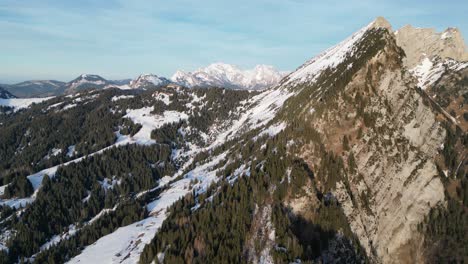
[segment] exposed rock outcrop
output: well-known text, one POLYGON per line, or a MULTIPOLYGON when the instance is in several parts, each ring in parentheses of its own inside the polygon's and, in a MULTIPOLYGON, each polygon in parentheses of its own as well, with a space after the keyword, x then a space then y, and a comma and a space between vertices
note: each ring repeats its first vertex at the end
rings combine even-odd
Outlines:
POLYGON ((431 28, 417 28, 410 25, 406 25, 395 32, 395 35, 397 43, 406 52, 405 64, 408 68, 412 68, 421 63, 424 58, 432 59, 434 56, 438 56, 442 58, 449 58, 460 61, 468 60, 468 52, 463 38, 460 32, 457 28, 449 28, 440 33, 431 28))

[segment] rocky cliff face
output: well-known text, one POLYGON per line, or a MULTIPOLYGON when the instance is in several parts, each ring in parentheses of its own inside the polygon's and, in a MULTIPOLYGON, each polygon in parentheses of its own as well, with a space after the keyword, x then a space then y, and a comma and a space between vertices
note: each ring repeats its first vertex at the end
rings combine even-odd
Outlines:
MULTIPOLYGON (((311 99, 307 100, 290 99, 301 106, 300 115, 305 125, 319 132, 322 141, 305 144, 298 153, 319 174, 319 190, 325 193, 330 191, 341 204, 351 227, 373 262, 392 263, 407 263, 424 262, 422 236, 416 229, 433 207, 445 204, 444 186, 438 173, 436 162, 441 147, 445 140, 445 130, 441 123, 447 116, 436 117, 440 114, 428 104, 418 86, 418 79, 406 67, 419 63, 421 53, 426 51, 426 56, 434 56, 464 58, 465 54, 460 48, 461 37, 454 28, 435 36, 434 32, 406 27, 393 35, 387 22, 380 18, 368 28, 361 39, 352 44, 360 51, 318 77, 309 78, 302 76, 298 79, 300 71, 313 66, 317 59, 307 63, 296 72, 291 74, 289 82, 302 89, 298 97, 311 99), (323 148, 343 160, 345 170, 339 175, 322 174, 324 158, 322 152, 323 148), (412 46, 406 41, 421 33, 428 38, 412 46), (367 56, 360 55, 368 50, 367 56)), ((450 69, 457 71, 463 67, 457 66, 450 69)))
POLYGON ((419 64, 425 58, 433 58, 434 56, 438 56, 442 58, 449 58, 461 61, 468 60, 468 52, 466 48, 464 40, 460 32, 457 28, 449 28, 442 32, 437 32, 433 29, 429 28, 417 28, 410 25, 407 25, 395 32, 397 44, 405 50, 406 55, 405 64, 408 68, 412 68, 419 64))
MULTIPOLYGON (((451 42, 423 41, 409 46, 400 42, 397 35, 385 19, 378 18, 342 42, 306 62, 272 88, 259 92, 211 88, 156 87, 151 91, 126 91, 106 89, 53 99, 17 115, 1 116, 8 126, 3 131, 9 139, 28 130, 26 137, 42 139, 28 142, 18 138, 17 147, 3 150, 4 156, 13 156, 19 161, 27 160, 29 150, 38 151, 36 173, 23 175, 23 181, 2 183, 2 204, 9 206, 30 202, 23 215, 8 211, 0 217, 14 219, 1 226, 0 247, 8 248, 8 252, 0 250, 0 261, 35 256, 38 264, 54 258, 62 262, 176 263, 236 263, 240 262, 281 263, 316 262, 327 263, 386 263, 461 262, 465 256, 468 198, 467 161, 467 110, 468 72, 467 63, 444 57, 445 52, 452 49, 451 42), (42 125, 58 118, 79 119, 90 115, 85 124, 71 122, 59 127, 42 125), (40 226, 30 233, 30 226, 37 225, 42 222, 63 221, 55 230, 44 230, 40 226), (62 215, 69 209, 75 214, 74 219, 62 215), (109 228, 109 223, 120 218, 119 223, 109 228), (52 149, 40 149, 47 145, 58 145, 52 149), (117 204, 131 202, 127 209, 117 204), (423 50, 430 50, 422 57, 417 55, 423 50), (95 126, 107 129, 95 133, 95 126), (67 193, 74 196, 64 200, 67 193)), ((83 76, 76 83, 101 82, 96 76, 83 76)), ((22 168, 24 163, 5 163, 5 167, 22 168)), ((142 80, 158 83, 154 76, 143 76, 142 80)), ((229 74, 230 80, 244 80, 237 74, 229 74)))

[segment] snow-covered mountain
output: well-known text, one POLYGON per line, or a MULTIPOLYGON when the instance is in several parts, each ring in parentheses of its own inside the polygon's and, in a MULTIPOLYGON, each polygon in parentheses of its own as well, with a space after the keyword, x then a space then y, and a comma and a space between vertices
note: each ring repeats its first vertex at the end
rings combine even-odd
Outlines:
POLYGON ((158 76, 154 74, 142 74, 135 79, 130 82, 129 86, 133 89, 141 89, 154 88, 163 86, 167 85, 171 83, 171 81, 163 77, 158 76))
POLYGON ((242 70, 233 65, 222 63, 215 63, 203 68, 201 68, 193 72, 178 71, 172 76, 171 80, 176 83, 188 87, 224 87, 234 89, 244 89, 259 90, 275 86, 284 77, 286 73, 278 71, 274 67, 265 65, 259 65, 250 70, 242 70))
MULTIPOLYGON (((0 204, 10 209, 0 211, 0 263, 15 263, 19 258, 38 263, 56 262, 79 263, 238 263, 391 263, 462 262, 466 239, 463 235, 467 225, 467 155, 466 143, 468 124, 466 97, 468 73, 466 63, 445 58, 436 60, 436 53, 413 68, 406 67, 405 56, 412 56, 413 49, 399 46, 389 23, 384 18, 378 18, 343 41, 309 60, 269 89, 254 91, 212 88, 158 87, 145 91, 144 87, 158 85, 165 80, 155 75, 143 75, 132 81, 134 88, 144 90, 102 89, 56 97, 16 112, 9 111, 0 117, 0 135, 0 170, 0 204)), ((228 88, 253 87, 264 85, 276 75, 274 69, 262 65, 251 71, 242 71, 231 65, 215 64, 194 73, 177 72, 175 79, 186 87, 221 86, 228 88)), ((100 85, 101 79, 85 77, 89 84, 100 85)))
POLYGON ((94 88, 103 88, 109 85, 112 85, 113 83, 109 81, 98 75, 92 74, 83 74, 71 81, 65 84, 65 93, 67 94, 71 94, 79 91, 82 90, 94 88))

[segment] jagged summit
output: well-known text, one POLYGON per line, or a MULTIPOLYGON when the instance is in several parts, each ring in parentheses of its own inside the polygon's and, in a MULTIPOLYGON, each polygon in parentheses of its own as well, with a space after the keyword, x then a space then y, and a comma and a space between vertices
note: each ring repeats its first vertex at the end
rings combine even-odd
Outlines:
POLYGON ((274 86, 281 80, 285 73, 277 70, 273 67, 268 65, 257 65, 254 69, 248 70, 243 70, 234 65, 218 62, 192 72, 177 71, 172 77, 171 80, 176 83, 190 88, 193 87, 206 87, 215 86, 236 89, 246 89, 259 90, 274 86))
MULTIPOLYGON (((362 48, 359 44, 367 37, 366 33, 372 30, 384 28, 391 32, 391 26, 389 22, 382 17, 378 17, 366 26, 362 28, 343 41, 309 60, 285 78, 282 82, 283 85, 290 86, 296 86, 305 83, 310 83, 314 81, 327 69, 336 69, 340 64, 353 57, 358 57, 362 55, 362 48)), ((352 67, 352 62, 347 66, 352 67)), ((364 46, 374 45, 375 43, 373 44, 366 45, 364 46)))
POLYGON ((140 76, 130 82, 130 87, 134 89, 140 88, 157 87, 163 86, 171 83, 171 81, 163 77, 153 74, 141 74, 140 76))
POLYGON ((379 28, 385 28, 392 32, 392 27, 388 20, 381 16, 378 16, 374 21, 370 23, 370 27, 379 28))
POLYGON ((457 28, 450 27, 442 32, 438 32, 432 28, 422 28, 414 27, 411 25, 406 25, 395 32, 395 35, 398 45, 404 49, 407 57, 405 63, 408 68, 413 68, 420 63, 426 58, 432 59, 433 57, 438 56, 443 59, 450 58, 459 61, 464 61, 468 60, 468 54, 465 42, 461 33, 457 28))

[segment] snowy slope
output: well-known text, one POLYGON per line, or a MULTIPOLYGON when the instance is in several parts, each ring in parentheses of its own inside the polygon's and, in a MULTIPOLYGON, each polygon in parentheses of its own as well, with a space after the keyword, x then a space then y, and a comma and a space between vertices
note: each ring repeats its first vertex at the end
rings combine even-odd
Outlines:
POLYGON ((391 28, 388 22, 382 18, 377 18, 377 19, 361 29, 346 39, 335 46, 328 49, 322 53, 314 57, 305 63, 294 72, 284 78, 284 84, 290 86, 296 86, 303 83, 309 83, 315 81, 326 68, 334 69, 348 57, 353 56, 357 50, 356 44, 363 38, 365 32, 373 28, 380 27, 391 28))
POLYGON ((191 192, 195 189, 199 193, 206 191, 207 187, 214 182, 218 180, 214 167, 223 161, 226 157, 226 152, 215 157, 210 161, 196 168, 185 175, 182 179, 171 182, 176 178, 178 174, 171 178, 163 178, 160 183, 162 187, 167 187, 156 200, 146 206, 150 213, 149 217, 140 221, 118 229, 114 232, 101 238, 93 244, 85 248, 81 254, 72 259, 67 263, 138 263, 140 255, 146 244, 150 243, 168 215, 167 209, 181 198, 191 192), (195 179, 199 180, 195 186, 190 184, 195 179))
POLYGON ((35 103, 39 103, 52 98, 54 97, 46 97, 44 98, 18 98, 4 99, 0 99, 0 106, 5 106, 14 108, 15 112, 21 109, 29 107, 31 104, 35 103))
POLYGON ((468 67, 468 62, 459 62, 455 60, 449 59, 443 60, 437 57, 432 59, 425 57, 419 65, 410 70, 413 74, 418 80, 418 85, 421 89, 425 89, 433 84, 439 80, 445 72, 450 71, 458 71, 468 67))
POLYGON ((69 82, 65 85, 65 94, 69 94, 77 92, 81 90, 93 88, 102 88, 113 84, 112 82, 108 81, 100 76, 99 75, 89 74, 83 74, 69 82))
POLYGON ((171 80, 181 85, 188 87, 208 87, 212 86, 236 89, 251 89, 256 90, 276 86, 285 74, 276 70, 272 66, 260 65, 251 70, 242 70, 233 65, 222 63, 215 63, 203 68, 199 69, 193 72, 188 72, 178 71, 172 76, 171 80))

